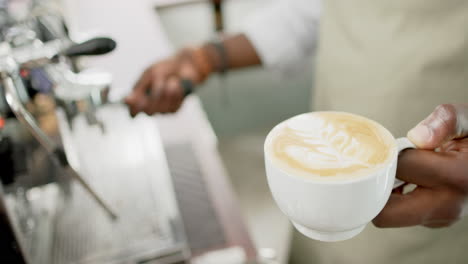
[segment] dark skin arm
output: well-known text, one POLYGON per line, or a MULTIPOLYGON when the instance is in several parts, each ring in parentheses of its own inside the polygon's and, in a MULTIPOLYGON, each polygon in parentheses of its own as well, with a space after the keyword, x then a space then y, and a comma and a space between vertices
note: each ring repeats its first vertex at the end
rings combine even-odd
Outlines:
POLYGON ((412 192, 405 194, 395 190, 384 209, 373 221, 377 227, 403 227, 420 225, 433 228, 450 226, 462 217, 466 199, 468 198, 468 105, 441 105, 426 119, 419 124, 416 128, 409 132, 408 137, 420 148, 416 150, 407 150, 400 154, 396 177, 406 182, 416 184, 417 188, 412 192))
MULTIPOLYGON (((146 69, 135 85, 133 91, 125 100, 129 107, 131 115, 134 116, 140 112, 144 112, 149 115, 157 113, 165 113, 178 111, 183 101, 183 90, 180 84, 182 79, 190 80, 195 84, 199 84, 203 82, 212 74, 220 70, 222 57, 214 45, 206 44, 200 47, 183 49, 176 54, 162 61, 157 62, 146 69)), ((258 65, 262 64, 255 49, 246 36, 242 34, 238 34, 225 38, 223 44, 226 54, 227 65, 229 69, 234 69, 258 65)))
MULTIPOLYGON (((444 105, 439 107, 425 120, 409 133, 408 137, 420 148, 416 150, 406 150, 400 155, 397 173, 397 177, 408 183, 415 183, 418 187, 414 191, 408 194, 403 194, 397 191, 392 194, 389 201, 383 210, 373 221, 377 227, 400 227, 420 225, 431 227, 441 227, 451 225, 461 217, 464 202, 468 195, 468 105, 444 105), (433 151, 440 148, 439 152, 433 151)), ((206 44, 200 47, 182 50, 165 60, 156 63, 147 68, 135 85, 133 92, 125 99, 133 116, 141 112, 148 114, 175 112, 179 109, 183 101, 183 90, 179 83, 183 79, 191 80, 195 85, 203 82, 211 75, 219 70, 220 60, 219 54, 213 46, 206 44)), ((234 69, 252 66, 261 65, 261 61, 255 49, 245 35, 240 34, 225 38, 223 43, 226 53, 229 69, 234 69)))

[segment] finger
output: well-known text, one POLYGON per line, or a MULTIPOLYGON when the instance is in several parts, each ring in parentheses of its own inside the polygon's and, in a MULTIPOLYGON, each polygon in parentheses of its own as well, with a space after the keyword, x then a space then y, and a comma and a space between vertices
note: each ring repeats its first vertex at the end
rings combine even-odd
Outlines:
POLYGON ((144 108, 146 107, 147 102, 145 92, 151 84, 152 77, 151 72, 151 68, 147 68, 135 85, 130 95, 125 98, 125 102, 129 107, 130 112, 133 117, 144 108))
POLYGON ((468 138, 463 138, 465 139, 453 140, 452 140, 444 144, 440 149, 441 152, 462 152, 467 153, 468 151, 468 138))
POLYGON ((167 59, 169 60, 162 61, 155 64, 146 69, 141 78, 137 82, 134 87, 133 92, 141 94, 147 94, 148 89, 153 89, 154 87, 161 88, 167 80, 168 76, 175 73, 179 67, 179 63, 175 60, 167 59))
POLYGON ((162 89, 166 81, 168 76, 175 72, 179 64, 174 60, 166 60, 153 65, 147 69, 145 71, 135 85, 131 94, 125 100, 128 105, 132 106, 131 108, 133 112, 138 112, 150 108, 149 104, 151 103, 152 99, 148 98, 148 94, 157 94, 156 90, 157 91, 162 89))
POLYGON ((170 111, 170 105, 171 101, 169 83, 169 79, 164 83, 164 87, 158 95, 156 100, 154 102, 157 112, 164 113, 166 113, 170 111))
POLYGON ((399 194, 392 194, 385 207, 373 221, 374 225, 378 227, 403 227, 419 225, 425 222, 425 219, 430 216, 434 205, 437 201, 433 191, 430 189, 419 187, 410 193, 405 195, 399 194))
POLYGON ((404 187, 408 184, 404 184, 392 190, 392 193, 401 194, 403 194, 404 187))
POLYGON ((133 117, 137 115, 140 112, 148 105, 148 101, 146 97, 142 95, 132 95, 132 97, 128 98, 125 99, 125 102, 128 106, 130 113, 131 116, 133 117))
POLYGON ((405 150, 399 157, 396 177, 408 183, 412 183, 422 187, 433 188, 443 188, 447 187, 453 190, 458 190, 465 193, 468 193, 468 168, 466 161, 468 158, 468 153, 462 153, 454 151, 446 152, 437 152, 425 150, 405 150))
POLYGON ((166 99, 166 94, 165 89, 166 89, 163 85, 163 88, 157 90, 157 93, 148 94, 147 96, 148 100, 148 104, 143 110, 146 114, 151 115, 155 114, 156 113, 164 113, 165 111, 166 105, 165 107, 164 102, 166 99))
POLYGON ((468 136, 468 105, 459 105, 445 104, 437 107, 431 114, 408 133, 408 138, 416 145, 420 148, 427 149, 434 149, 440 146, 446 142, 453 139, 462 138, 468 136))
POLYGON ((164 72, 160 72, 154 76, 153 81, 150 88, 145 93, 145 95, 148 101, 148 105, 147 109, 152 109, 145 112, 150 115, 160 111, 161 102, 159 101, 164 97, 164 93, 166 88, 166 82, 167 78, 164 72), (147 112, 150 111, 151 113, 147 112))
POLYGON ((448 226, 460 219, 464 202, 465 195, 447 188, 430 189, 422 187, 418 187, 415 191, 405 195, 397 194, 392 194, 385 207, 373 221, 377 227, 404 227, 418 225, 422 225, 434 228, 448 226))
POLYGON ((167 94, 168 112, 174 112, 178 110, 183 100, 183 90, 180 83, 180 79, 175 77, 171 77, 168 81, 167 86, 167 94))
POLYGON ((126 102, 131 104, 135 102, 138 98, 137 97, 143 96, 147 88, 151 83, 152 79, 152 69, 153 68, 149 67, 143 73, 138 80, 134 86, 130 95, 126 97, 126 102))
POLYGON ((404 182, 416 184, 417 186, 431 187, 439 186, 450 182, 451 173, 453 169, 454 160, 451 156, 445 153, 438 153, 433 151, 409 149, 402 152, 399 156, 396 177, 404 182))
POLYGON ((431 220, 427 221, 424 223, 422 224, 426 227, 433 228, 438 228, 447 227, 453 224, 457 221, 461 219, 461 217, 455 217, 457 218, 449 219, 443 219, 431 220))

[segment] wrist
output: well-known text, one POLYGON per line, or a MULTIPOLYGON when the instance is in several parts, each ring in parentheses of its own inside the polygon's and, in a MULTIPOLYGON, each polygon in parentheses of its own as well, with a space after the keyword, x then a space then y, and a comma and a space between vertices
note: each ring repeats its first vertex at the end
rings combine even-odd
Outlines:
POLYGON ((226 51, 224 47, 224 44, 220 41, 213 41, 215 42, 211 42, 207 43, 201 47, 209 59, 214 72, 223 73, 225 73, 229 67, 228 62, 226 51))
POLYGON ((210 42, 198 47, 194 48, 185 48, 180 52, 179 57, 190 61, 199 76, 198 80, 194 80, 198 83, 200 83, 207 79, 212 73, 225 73, 229 67, 227 55, 223 43, 219 41, 215 42, 210 42))
POLYGON ((215 67, 213 61, 212 55, 203 47, 191 48, 185 48, 180 52, 178 56, 181 61, 188 61, 192 66, 194 70, 197 74, 196 80, 192 80, 199 84, 204 81, 215 71, 215 67))

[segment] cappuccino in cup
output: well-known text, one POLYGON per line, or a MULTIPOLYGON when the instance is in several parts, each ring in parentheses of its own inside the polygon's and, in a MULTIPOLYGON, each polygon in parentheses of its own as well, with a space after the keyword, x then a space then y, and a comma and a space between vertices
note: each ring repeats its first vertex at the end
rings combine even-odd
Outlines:
POLYGON ((268 183, 273 196, 280 209, 291 221, 298 231, 313 239, 330 242, 349 239, 360 233, 384 207, 396 182, 395 178, 398 154, 401 150, 415 147, 408 139, 404 138, 396 140, 388 130, 373 120, 353 114, 341 112, 314 112, 296 116, 277 125, 267 136, 264 147, 265 161, 268 183))
POLYGON ((280 124, 271 132, 266 145, 266 154, 274 164, 286 172, 298 177, 334 180, 364 176, 377 169, 390 161, 395 148, 395 141, 393 137, 386 129, 376 122, 354 114, 333 112, 317 112, 299 115, 280 124))

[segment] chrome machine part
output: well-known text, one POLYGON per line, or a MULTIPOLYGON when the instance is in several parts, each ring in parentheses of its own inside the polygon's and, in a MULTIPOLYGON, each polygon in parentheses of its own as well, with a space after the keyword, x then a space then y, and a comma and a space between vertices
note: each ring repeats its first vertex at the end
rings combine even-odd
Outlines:
POLYGON ((67 117, 67 121, 71 129, 74 120, 79 114, 84 114, 89 125, 98 125, 104 133, 105 129, 104 123, 97 117, 96 112, 98 108, 110 103, 108 100, 108 96, 113 77, 109 73, 103 72, 93 72, 85 71, 78 73, 73 72, 67 67, 61 64, 46 67, 45 70, 50 78, 56 83, 60 83, 60 86, 55 87, 54 91, 54 95, 58 104, 64 111, 67 117))
POLYGON ((57 165, 62 167, 68 175, 79 182, 105 211, 113 218, 117 217, 116 215, 104 201, 94 190, 69 164, 63 149, 58 146, 40 129, 35 120, 22 104, 16 87, 22 87, 22 81, 15 65, 15 61, 11 58, 6 57, 2 59, 2 63, 0 65, 0 76, 5 92, 6 100, 10 108, 18 119, 31 133, 47 151, 51 156, 56 164, 57 165))

